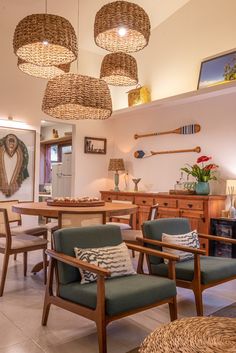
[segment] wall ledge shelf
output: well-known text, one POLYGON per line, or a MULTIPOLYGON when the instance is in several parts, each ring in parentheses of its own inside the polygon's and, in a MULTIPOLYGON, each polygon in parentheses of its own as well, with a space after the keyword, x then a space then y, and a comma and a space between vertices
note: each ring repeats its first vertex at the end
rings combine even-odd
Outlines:
POLYGON ((43 145, 50 145, 66 143, 72 143, 72 135, 68 136, 65 136, 57 138, 55 138, 48 140, 44 140, 40 141, 40 144, 43 145))
POLYGON ((114 119, 123 116, 130 115, 139 113, 143 111, 148 112, 146 111, 156 110, 156 108, 165 108, 165 107, 181 105, 203 100, 219 96, 231 94, 236 92, 236 80, 228 83, 205 88, 176 95, 156 100, 149 103, 138 105, 133 107, 129 107, 117 110, 113 112, 112 118, 114 119))

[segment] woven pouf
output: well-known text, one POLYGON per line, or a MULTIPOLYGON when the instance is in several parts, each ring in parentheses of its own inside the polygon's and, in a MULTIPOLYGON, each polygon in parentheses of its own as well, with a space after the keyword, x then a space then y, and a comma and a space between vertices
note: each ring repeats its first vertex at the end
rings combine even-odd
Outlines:
POLYGON ((141 353, 225 353, 232 352, 236 353, 236 319, 219 317, 195 317, 193 318, 188 318, 177 320, 158 329, 151 333, 144 341, 139 351, 141 353))

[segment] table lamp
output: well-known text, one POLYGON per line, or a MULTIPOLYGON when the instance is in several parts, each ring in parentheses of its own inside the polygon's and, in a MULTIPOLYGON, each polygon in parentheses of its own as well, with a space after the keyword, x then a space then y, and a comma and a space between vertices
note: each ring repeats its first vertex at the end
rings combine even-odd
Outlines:
POLYGON ((120 191, 119 188, 119 175, 118 171, 125 171, 124 163, 123 159, 110 159, 108 170, 111 171, 115 171, 114 178, 115 188, 114 186, 114 191, 120 191))
POLYGON ((236 211, 234 205, 234 196, 236 193, 236 180, 226 180, 226 194, 228 194, 230 198, 229 219, 230 218, 235 218, 236 216, 236 211))

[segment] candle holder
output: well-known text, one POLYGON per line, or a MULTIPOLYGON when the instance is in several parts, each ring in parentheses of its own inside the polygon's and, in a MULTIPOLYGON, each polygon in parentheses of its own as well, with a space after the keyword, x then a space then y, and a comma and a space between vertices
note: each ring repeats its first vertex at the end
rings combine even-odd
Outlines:
POLYGON ((140 182, 141 178, 133 178, 132 180, 134 183, 135 184, 134 191, 138 191, 138 183, 140 182))

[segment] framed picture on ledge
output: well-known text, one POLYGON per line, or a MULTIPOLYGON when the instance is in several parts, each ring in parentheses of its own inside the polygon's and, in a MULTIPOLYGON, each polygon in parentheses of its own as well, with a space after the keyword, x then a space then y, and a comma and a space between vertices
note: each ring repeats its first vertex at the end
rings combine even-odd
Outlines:
POLYGON ((200 73, 198 83, 198 89, 224 84, 236 80, 236 50, 229 52, 204 60, 201 65, 200 73))
POLYGON ((86 137, 85 137, 84 142, 84 153, 97 154, 106 154, 107 144, 107 139, 105 138, 86 137))

